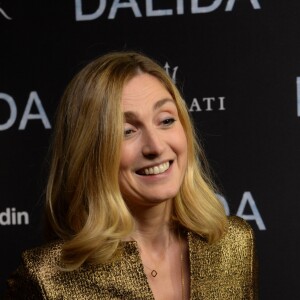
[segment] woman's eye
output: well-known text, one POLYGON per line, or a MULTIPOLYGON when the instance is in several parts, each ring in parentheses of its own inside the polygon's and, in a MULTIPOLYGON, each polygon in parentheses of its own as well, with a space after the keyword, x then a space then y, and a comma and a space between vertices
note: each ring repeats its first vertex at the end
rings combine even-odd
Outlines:
POLYGON ((162 121, 163 125, 169 126, 173 124, 175 121, 175 119, 173 118, 168 118, 162 121))
POLYGON ((125 129, 124 132, 124 136, 127 137, 134 133, 134 130, 132 129, 125 129))

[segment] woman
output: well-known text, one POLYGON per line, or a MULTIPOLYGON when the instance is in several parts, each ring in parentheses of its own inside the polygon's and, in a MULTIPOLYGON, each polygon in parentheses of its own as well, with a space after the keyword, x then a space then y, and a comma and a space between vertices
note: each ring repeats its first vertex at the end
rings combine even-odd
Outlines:
POLYGON ((44 246, 23 253, 23 263, 9 281, 8 298, 37 299, 237 299, 255 299, 255 281, 253 236, 250 227, 241 219, 234 217, 226 218, 223 208, 217 198, 214 186, 208 175, 204 154, 196 142, 195 133, 184 102, 175 86, 163 69, 150 59, 137 53, 111 53, 96 60, 85 67, 72 81, 67 88, 59 106, 53 143, 51 168, 47 188, 46 213, 53 241, 44 246))

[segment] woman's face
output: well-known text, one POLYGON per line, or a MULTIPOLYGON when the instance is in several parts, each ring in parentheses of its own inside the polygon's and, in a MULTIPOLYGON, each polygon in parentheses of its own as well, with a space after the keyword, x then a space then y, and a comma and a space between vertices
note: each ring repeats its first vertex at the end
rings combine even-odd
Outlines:
POLYGON ((187 145, 186 136, 183 128, 178 116, 178 112, 174 101, 171 95, 159 81, 158 79, 146 73, 142 73, 132 78, 124 87, 122 94, 122 108, 124 115, 124 135, 121 152, 121 158, 119 174, 119 182, 122 194, 125 200, 130 207, 135 206, 152 206, 173 198, 178 192, 183 180, 187 164, 187 145))

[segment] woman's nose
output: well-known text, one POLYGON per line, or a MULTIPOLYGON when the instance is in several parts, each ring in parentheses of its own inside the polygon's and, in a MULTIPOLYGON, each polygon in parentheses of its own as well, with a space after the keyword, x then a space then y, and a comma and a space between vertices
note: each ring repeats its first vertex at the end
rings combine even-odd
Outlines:
POLYGON ((157 129, 151 128, 153 129, 150 129, 144 130, 143 135, 143 141, 142 152, 144 156, 151 159, 156 157, 160 155, 163 152, 164 148, 164 143, 162 138, 157 129))

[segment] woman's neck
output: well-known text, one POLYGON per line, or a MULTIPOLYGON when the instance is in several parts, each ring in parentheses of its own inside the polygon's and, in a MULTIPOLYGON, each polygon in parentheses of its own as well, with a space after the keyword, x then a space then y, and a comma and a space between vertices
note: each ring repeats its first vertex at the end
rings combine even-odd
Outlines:
POLYGON ((158 249, 166 249, 169 245, 173 239, 174 231, 172 228, 171 219, 171 202, 166 202, 150 208, 140 208, 132 211, 135 221, 136 225, 135 231, 131 234, 131 238, 136 241, 137 241, 140 246, 148 247, 158 249))

